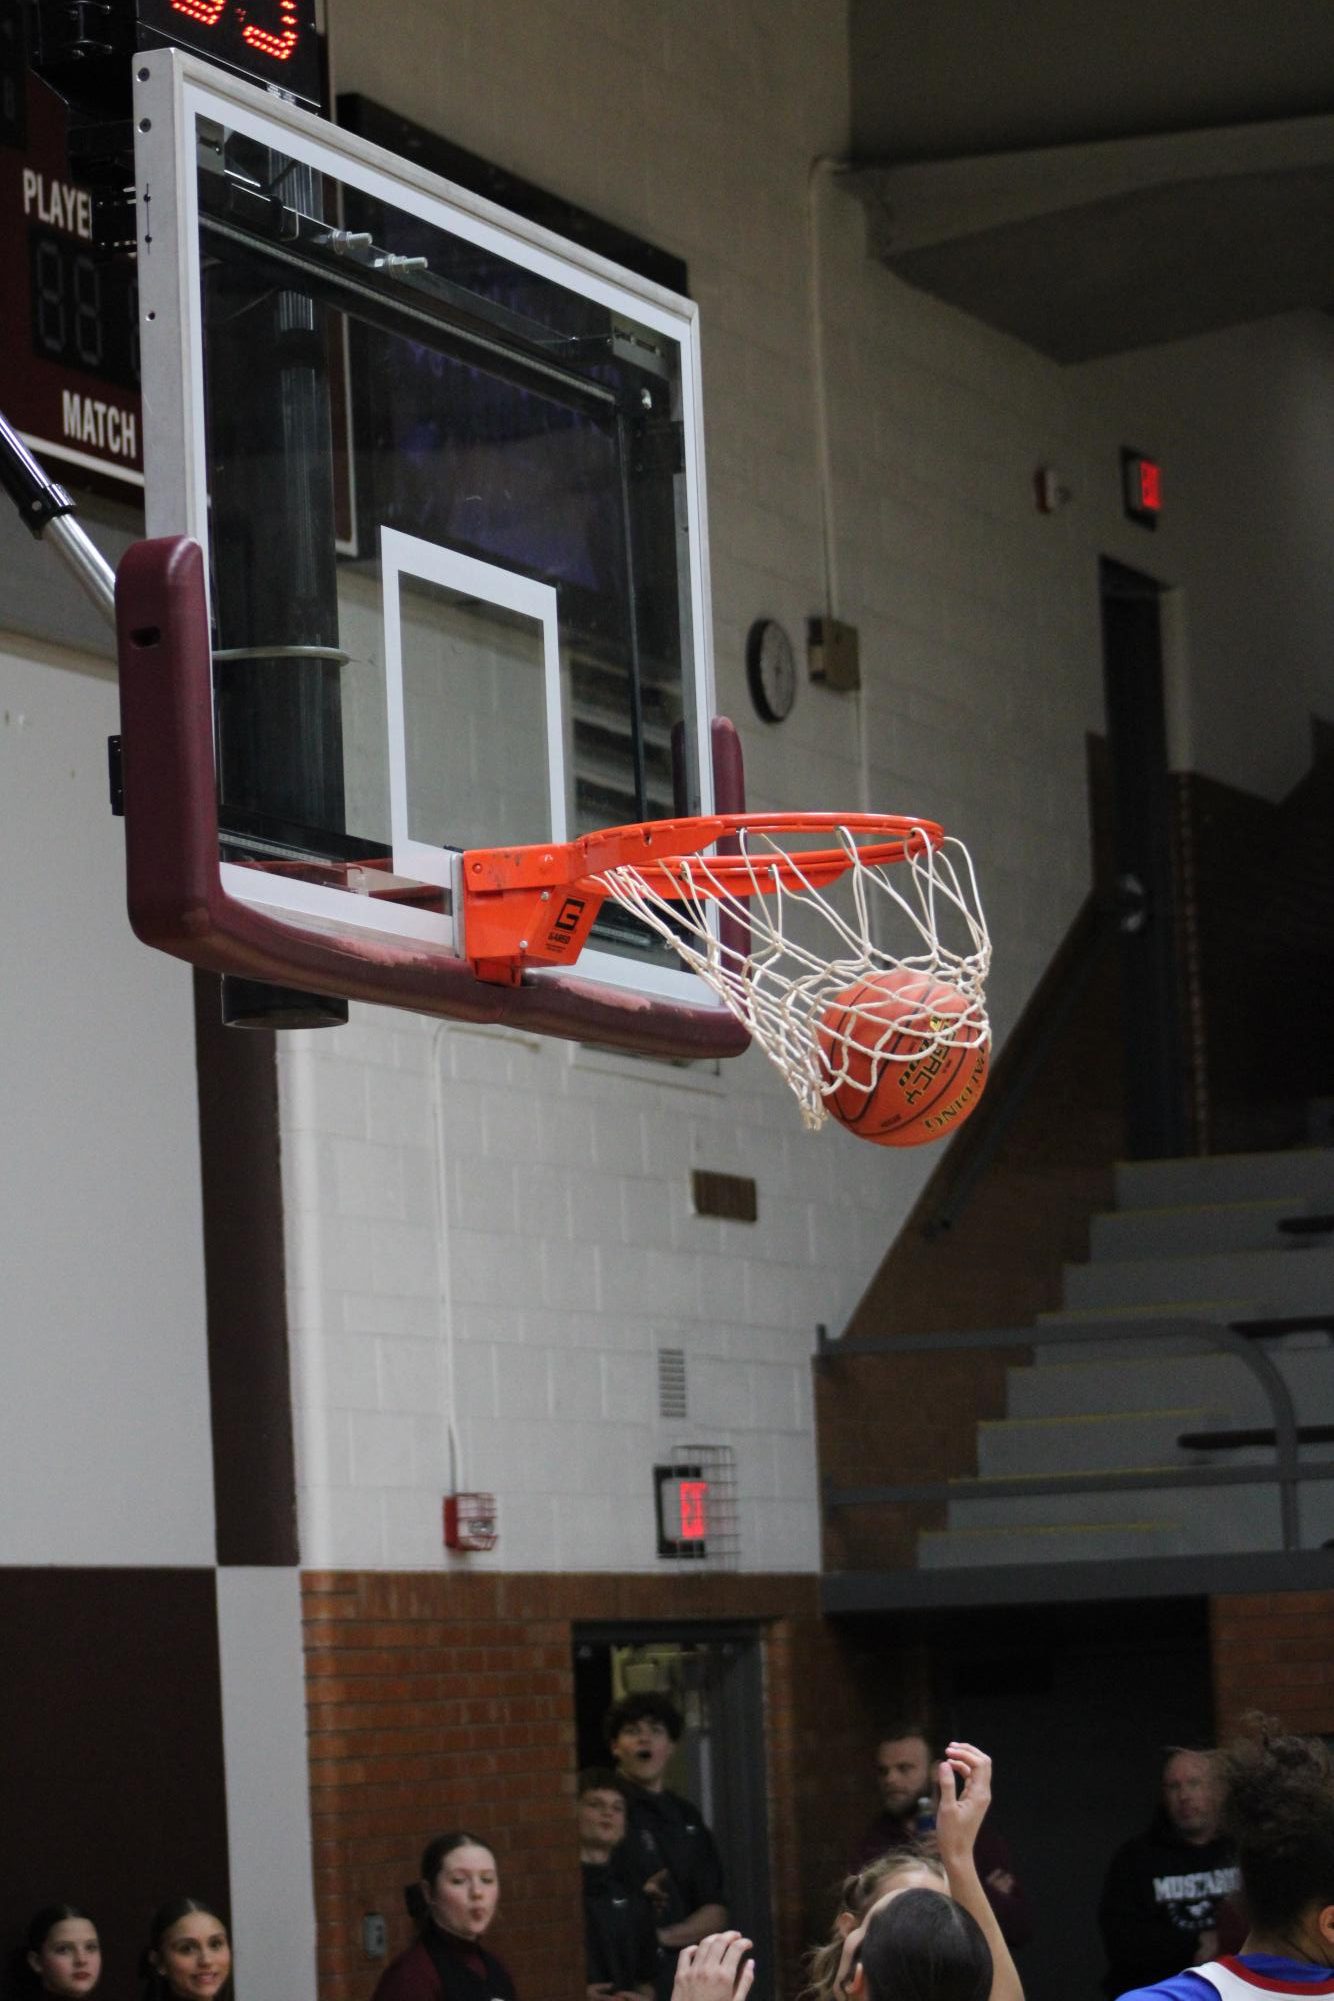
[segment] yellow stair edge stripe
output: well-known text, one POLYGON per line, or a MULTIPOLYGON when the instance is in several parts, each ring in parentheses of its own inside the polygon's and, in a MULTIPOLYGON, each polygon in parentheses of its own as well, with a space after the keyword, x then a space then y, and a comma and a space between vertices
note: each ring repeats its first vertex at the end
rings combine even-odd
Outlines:
POLYGON ((1123 1536, 1128 1528, 1138 1535, 1158 1535, 1162 1529, 1180 1529, 1180 1521, 1035 1521, 1031 1523, 1018 1521, 1000 1529, 924 1529, 917 1540, 923 1543, 928 1537, 958 1539, 988 1535, 1105 1535, 1110 1531, 1123 1536))
MULTIPOLYGON (((965 1491, 969 1486, 992 1480, 1046 1482, 1063 1476, 1044 1471, 990 1475, 950 1475, 947 1484, 965 1491)), ((1149 1475, 1182 1471, 1179 1461, 1169 1465, 1153 1465, 1110 1469, 1102 1468, 1094 1469, 1097 1475, 1110 1472, 1149 1475)), ((1084 1472, 1076 1477, 1093 1477, 1084 1472)))
POLYGON ((1256 1306, 1256 1301, 1250 1297, 1173 1302, 1136 1306, 1066 1308, 1058 1310, 1046 1310, 1036 1315, 1036 1323, 1046 1326, 1068 1322, 1087 1324, 1095 1321, 1113 1325, 1122 1321, 1166 1318, 1212 1320, 1229 1319, 1256 1306))
POLYGON ((1077 1424, 1100 1424, 1123 1421, 1127 1419, 1200 1417, 1209 1418, 1218 1415, 1211 1406, 1168 1407, 1140 1408, 1118 1412, 1076 1413, 1052 1416, 977 1420, 978 1431, 1011 1427, 1032 1427, 1077 1424))

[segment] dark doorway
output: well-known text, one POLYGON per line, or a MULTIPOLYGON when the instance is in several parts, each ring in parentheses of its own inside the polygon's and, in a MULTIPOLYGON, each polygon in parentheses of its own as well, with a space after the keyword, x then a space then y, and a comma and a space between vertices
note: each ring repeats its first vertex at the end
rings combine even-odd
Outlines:
POLYGON ((1180 1034, 1169 772, 1164 697, 1161 583, 1145 574, 1103 557, 1100 568, 1105 695, 1110 766, 1115 890, 1121 941, 1127 1151, 1132 1158, 1172 1157, 1187 1152, 1186 1088, 1180 1034))
POLYGON ((698 1804, 722 1852, 730 1922, 754 1941, 757 1975, 753 1993, 759 2001, 773 2001, 774 1950, 770 1882, 761 1640, 754 1628, 660 1626, 578 1628, 575 1633, 574 1666, 578 1761, 580 1768, 609 1762, 601 1727, 607 1709, 620 1694, 655 1689, 669 1696, 685 1717, 686 1729, 664 1782, 698 1804))
POLYGON ((936 1732, 978 1743, 994 1760, 994 1824, 1009 1846, 1033 1914, 1034 1939, 1016 1955, 1027 2001, 1101 2001, 1104 1964, 1096 1916, 1104 1873, 1117 1846, 1145 1828, 1153 1815, 1167 1749, 1211 1743, 1213 1708, 1207 1602, 1201 1598, 946 1611, 900 1622, 894 1638, 920 1641, 929 1657, 936 1732))
POLYGON ((36 1911, 58 1900, 73 1900, 95 1918, 105 1954, 107 1994, 129 1994, 149 1912, 178 1884, 192 1884, 225 1917, 228 1903, 228 1856, 215 1574, 209 1569, 94 1568, 0 1568, 0 1713, 9 1719, 0 1741, 0 1786, 6 1807, 0 1838, 0 1965, 36 1911))

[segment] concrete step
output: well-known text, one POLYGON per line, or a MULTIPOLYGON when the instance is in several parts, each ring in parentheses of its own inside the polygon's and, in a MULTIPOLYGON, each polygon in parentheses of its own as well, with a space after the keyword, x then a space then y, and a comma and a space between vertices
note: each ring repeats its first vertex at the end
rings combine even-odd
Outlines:
POLYGON ((932 1570, 961 1569, 1014 1564, 1041 1566, 1059 1562, 1123 1561, 1156 1556, 1175 1556, 1191 1553, 1177 1522, 1149 1518, 1128 1520, 1112 1524, 1085 1523, 1042 1527, 923 1532, 918 1539, 918 1568, 932 1570))
MULTIPOLYGON (((1229 1355, 1207 1353, 1164 1355, 1152 1352, 1133 1358, 1109 1358, 1101 1347, 1072 1362, 1052 1362, 1043 1350, 1034 1366, 1014 1366, 1007 1371, 1007 1416, 1015 1419, 1118 1412, 1199 1404, 1226 1410, 1234 1424, 1271 1424, 1271 1406, 1262 1385, 1243 1363, 1229 1355)), ((1334 1422, 1334 1352, 1326 1336, 1288 1336, 1281 1342, 1266 1343, 1263 1352, 1276 1366, 1291 1391, 1300 1423, 1334 1422)))
MULTIPOLYGON (((1243 1487, 1170 1488, 1072 1495, 1039 1492, 1002 1499, 970 1495, 968 1481, 961 1481, 947 1511, 948 1532, 991 1533, 1118 1525, 1149 1520, 1174 1523, 1191 1552, 1219 1554, 1278 1548, 1282 1542, 1279 1489, 1271 1482, 1243 1487)), ((1300 1546, 1311 1550, 1334 1545, 1334 1481, 1304 1483, 1299 1492, 1300 1546)))
MULTIPOLYGON (((1227 1413, 1212 1406, 1191 1405, 1111 1414, 1089 1413, 1072 1416, 984 1420, 977 1427, 978 1474, 985 1477, 1133 1470, 1204 1463, 1204 1455, 1183 1450, 1176 1443, 1179 1434, 1227 1424, 1227 1413)), ((1229 1454, 1229 1463, 1240 1460, 1241 1454, 1229 1454)))
POLYGON ((1334 1148, 1305 1148, 1272 1153, 1218 1155, 1159 1161, 1118 1163, 1115 1171, 1118 1207, 1140 1209, 1204 1202, 1252 1201, 1299 1191, 1310 1198, 1315 1206, 1334 1205, 1334 1148))
POLYGON ((1255 1302, 1258 1315, 1334 1311, 1334 1249, 1306 1247, 1297 1250, 1245 1251, 1186 1257, 1159 1257, 1065 1267, 1064 1298, 1068 1307, 1143 1306, 1244 1295, 1255 1302))
POLYGON ((1152 1306, 1103 1306, 1042 1312, 1037 1323, 1054 1331, 1064 1327, 1105 1329, 1105 1338, 1096 1342, 1052 1340, 1035 1349, 1036 1366, 1102 1359, 1160 1358, 1200 1353, 1198 1342, 1189 1338, 1185 1330, 1191 1323, 1220 1326, 1256 1315, 1255 1301, 1241 1297, 1152 1306))
POLYGON ((1093 1261, 1118 1261, 1257 1249, 1292 1250, 1310 1246, 1313 1240, 1284 1233, 1279 1226, 1290 1219, 1317 1213, 1309 1195, 1287 1193, 1255 1201, 1187 1204, 1149 1209, 1126 1209, 1094 1216, 1090 1229, 1090 1254, 1093 1261))
POLYGON ((949 1501, 946 1528, 961 1531, 1114 1525, 1130 1521, 1170 1521, 1182 1530, 1191 1549, 1222 1551, 1277 1547, 1281 1536, 1278 1491, 1272 1486, 1144 1489, 1136 1491, 1065 1495, 1038 1492, 1006 1499, 970 1496, 967 1482, 959 1482, 959 1498, 949 1501))

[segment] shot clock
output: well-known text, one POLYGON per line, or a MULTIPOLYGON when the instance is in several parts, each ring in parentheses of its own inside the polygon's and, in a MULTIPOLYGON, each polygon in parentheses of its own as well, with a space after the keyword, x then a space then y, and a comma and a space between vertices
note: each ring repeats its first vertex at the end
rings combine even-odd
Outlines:
POLYGON ((166 45, 184 47, 251 80, 278 89, 306 106, 318 109, 321 99, 321 63, 315 23, 315 0, 137 0, 138 46, 142 49, 166 45))

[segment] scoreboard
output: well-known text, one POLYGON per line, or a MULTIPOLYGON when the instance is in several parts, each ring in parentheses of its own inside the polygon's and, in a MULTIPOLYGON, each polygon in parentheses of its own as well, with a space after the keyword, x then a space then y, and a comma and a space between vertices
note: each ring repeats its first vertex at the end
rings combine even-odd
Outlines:
MULTIPOLYGON (((68 484, 90 483, 133 499, 143 485, 137 286, 132 252, 107 252, 95 240, 94 193, 70 172, 67 149, 68 112, 59 95, 30 68, 29 19, 50 39, 50 11, 29 16, 28 0, 0 0, 0 267, 7 277, 0 291, 0 409, 38 455, 58 462, 58 475, 68 484)), ((98 11, 98 44, 80 43, 70 73, 106 89, 109 111, 123 98, 127 119, 131 67, 135 50, 178 45, 311 107, 320 104, 322 61, 312 0, 111 0, 98 11)), ((62 12, 82 35, 84 18, 65 8, 62 12)))
POLYGON ((3 358, 3 413, 38 454, 60 462, 58 477, 78 483, 80 475, 96 475, 99 486, 108 480, 129 497, 143 482, 139 386, 138 303, 133 258, 111 258, 94 248, 92 191, 71 180, 66 162, 66 107, 23 64, 5 65, 6 118, 0 128, 0 266, 9 276, 0 293, 0 354, 3 358))

